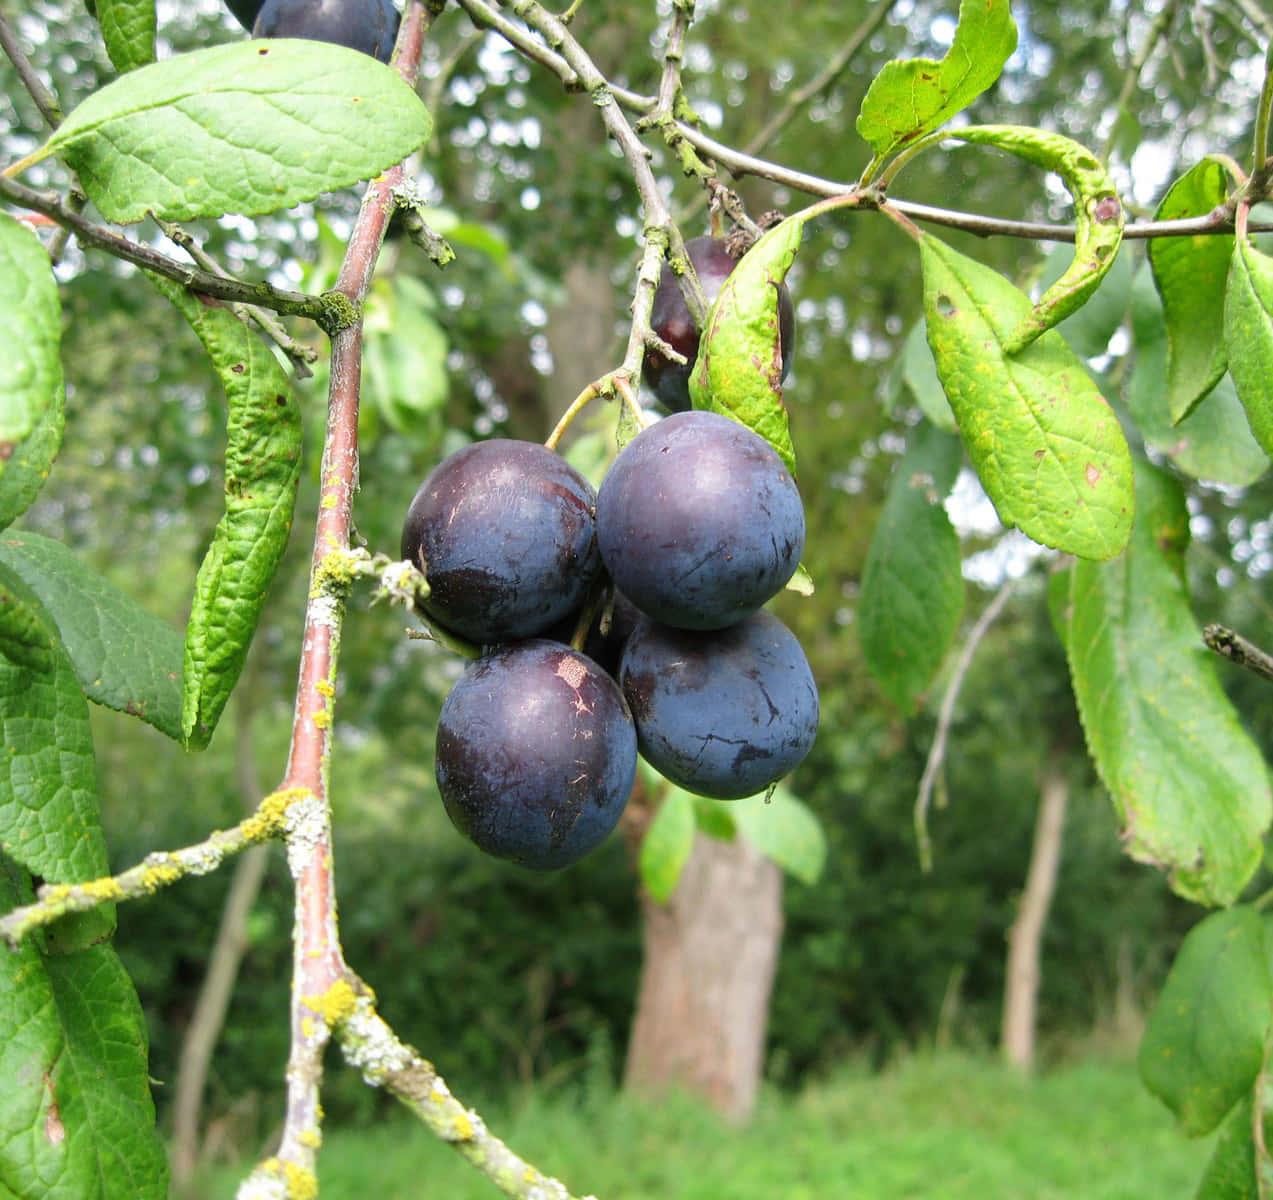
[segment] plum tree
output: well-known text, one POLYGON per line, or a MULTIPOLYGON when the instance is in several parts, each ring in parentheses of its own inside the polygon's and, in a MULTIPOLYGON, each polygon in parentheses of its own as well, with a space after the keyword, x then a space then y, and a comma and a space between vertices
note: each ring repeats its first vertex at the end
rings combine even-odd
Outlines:
POLYGON ((592 487, 563 458, 540 444, 506 439, 494 439, 469 445, 445 459, 422 483, 409 508, 402 533, 401 554, 424 572, 430 588, 424 612, 448 629, 481 644, 539 635, 579 606, 600 571, 594 516, 596 497, 592 487))
MULTIPOLYGON (((401 15, 390 0, 263 0, 252 26, 253 37, 303 38, 345 45, 388 63, 397 35, 401 15)), ((247 9, 244 0, 235 0, 231 7, 242 22, 239 8, 247 9)))
MULTIPOLYGON (((699 349, 700 333, 686 306, 675 273, 666 265, 660 277, 651 312, 651 327, 660 338, 685 358, 685 364, 676 362, 655 348, 646 350, 642 370, 643 378, 664 407, 674 412, 690 409, 689 380, 699 349)), ((685 241, 686 250, 710 308, 738 261, 724 238, 702 236, 685 241)), ((784 282, 778 289, 779 334, 782 357, 782 380, 787 378, 794 356, 794 309, 789 289, 784 282)))
POLYGON ((597 530, 601 556, 616 585, 639 609, 660 622, 686 629, 716 629, 739 621, 758 609, 787 583, 798 565, 805 538, 804 509, 794 480, 775 450, 755 433, 724 415, 703 411, 675 413, 643 431, 624 448, 601 483, 597 503, 597 530))
POLYGON ((436 741, 436 779, 446 810, 455 826, 480 849, 530 868, 546 870, 569 866, 598 845, 617 824, 635 779, 636 735, 631 714, 615 681, 589 658, 563 644, 542 638, 502 646, 471 664, 448 695, 441 710, 436 741))
POLYGON ((709 632, 679 630, 644 621, 629 638, 620 667, 620 685, 635 718, 641 755, 667 778, 694 793, 721 799, 737 799, 758 793, 790 772, 802 761, 814 742, 819 716, 818 692, 810 667, 797 638, 771 613, 759 612, 727 629, 709 632))

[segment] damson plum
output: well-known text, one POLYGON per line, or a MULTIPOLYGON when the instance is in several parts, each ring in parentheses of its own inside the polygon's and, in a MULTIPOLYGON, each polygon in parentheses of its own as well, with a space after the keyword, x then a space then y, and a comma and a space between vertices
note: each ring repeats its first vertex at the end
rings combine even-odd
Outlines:
POLYGON ((538 443, 496 439, 472 444, 451 455, 426 478, 413 499, 404 524, 401 554, 424 572, 431 591, 423 605, 424 613, 458 635, 483 644, 539 635, 580 605, 600 571, 595 525, 595 492, 563 458, 538 443))
POLYGON ((809 664, 795 636, 773 615, 761 612, 728 629, 705 633, 672 629, 649 622, 641 624, 628 640, 618 678, 636 724, 641 755, 666 778, 695 794, 721 799, 739 799, 762 791, 798 766, 814 743, 819 715, 818 693, 809 664))
POLYGON ((537 639, 501 647, 471 664, 443 702, 436 739, 436 777, 446 811, 457 829, 485 852, 536 869, 555 869, 572 864, 599 844, 617 824, 635 779, 636 736, 631 715, 615 682, 591 660, 561 643, 537 639))
MULTIPOLYGON (((651 314, 651 326, 655 333, 687 360, 682 366, 654 348, 646 351, 641 374, 662 405, 673 412, 690 409, 689 380, 699 349, 701 332, 694 323, 685 304, 676 275, 669 266, 664 266, 655 294, 651 314)), ((702 236, 685 241, 686 250, 710 308, 738 261, 729 251, 725 239, 702 236)), ((794 310, 789 290, 784 283, 778 289, 779 334, 782 357, 782 381, 787 378, 794 355, 794 310)))
MULTIPOLYGON (((401 15, 390 0, 264 0, 252 28, 253 36, 269 38, 301 38, 332 43, 353 48, 387 63, 396 40, 401 15)), ((238 10, 232 2, 231 9, 238 15, 238 10)))
POLYGON ((798 565, 806 534, 803 507, 795 482, 777 453, 760 437, 731 418, 702 410, 674 414, 645 429, 624 448, 602 481, 597 500, 597 530, 601 556, 616 585, 640 610, 662 623, 688 629, 720 629, 755 612, 787 583, 798 565))

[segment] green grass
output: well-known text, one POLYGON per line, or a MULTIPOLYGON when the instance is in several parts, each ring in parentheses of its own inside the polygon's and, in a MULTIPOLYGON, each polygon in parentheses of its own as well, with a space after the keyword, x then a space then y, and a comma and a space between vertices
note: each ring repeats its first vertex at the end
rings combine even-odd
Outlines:
MULTIPOLYGON (((538 1167, 560 1178, 579 1196, 591 1193, 603 1200, 1065 1200, 1129 1200, 1192 1196, 1209 1154, 1210 1142, 1189 1142, 1176 1132, 1168 1112, 1142 1089, 1132 1064, 1087 1062, 1058 1068, 1030 1081, 987 1059, 950 1054, 909 1059, 881 1075, 847 1071, 794 1097, 767 1093, 752 1124, 734 1129, 682 1097, 654 1103, 619 1097, 579 1102, 535 1092, 506 1113, 485 1113, 494 1131, 538 1167)), ((329 1130, 318 1162, 321 1200, 492 1200, 499 1192, 451 1150, 403 1117, 360 1132, 329 1130)), ((197 1192, 198 1200, 229 1200, 247 1165, 210 1176, 197 1192)))

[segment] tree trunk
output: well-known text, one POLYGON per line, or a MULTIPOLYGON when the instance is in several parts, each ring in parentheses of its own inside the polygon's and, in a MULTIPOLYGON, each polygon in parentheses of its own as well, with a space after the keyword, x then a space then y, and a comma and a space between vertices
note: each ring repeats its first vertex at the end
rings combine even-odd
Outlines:
POLYGON ((642 897, 644 961, 625 1073, 625 1088, 650 1092, 679 1086, 704 1098, 715 1110, 736 1121, 746 1120, 753 1109, 761 1073, 769 1003, 782 928, 782 878, 780 870, 741 837, 726 842, 699 834, 677 889, 665 906, 642 897))
MULTIPOLYGON (((247 848, 238 859, 204 980, 182 1045, 176 1079, 171 1167, 175 1187, 180 1191, 189 1181, 198 1162, 202 1104, 210 1061, 220 1035, 247 942, 247 923, 265 875, 269 852, 268 843, 247 848)), ((241 698, 236 707, 236 769, 238 788, 245 807, 252 810, 262 798, 251 738, 252 709, 248 700, 241 698)))
POLYGON ((1060 755, 1052 757, 1046 768, 1036 820, 1032 850, 1025 883, 1016 918, 1008 932, 1008 952, 1001 1034, 1001 1054, 1009 1064, 1027 1070, 1033 1066, 1035 1055, 1037 998, 1041 979, 1041 950, 1042 936, 1055 887, 1061 852, 1068 788, 1060 755))

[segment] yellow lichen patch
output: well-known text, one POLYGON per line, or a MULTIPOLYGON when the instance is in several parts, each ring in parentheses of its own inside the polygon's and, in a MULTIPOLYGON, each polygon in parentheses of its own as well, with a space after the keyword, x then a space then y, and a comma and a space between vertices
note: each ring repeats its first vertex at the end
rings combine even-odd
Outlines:
POLYGON ((330 728, 332 721, 332 716, 329 710, 323 709, 314 713, 312 717, 312 721, 317 728, 324 730, 330 728))
POLYGON ((312 1149, 318 1149, 322 1143, 322 1135, 319 1129, 313 1128, 308 1128, 301 1131, 298 1138, 302 1145, 312 1149))
POLYGON ((277 790, 265 798, 254 815, 241 822, 239 828, 247 842, 259 842, 281 833, 284 827, 284 818, 289 807, 297 801, 314 797, 311 788, 296 787, 277 790))
POLYGON ((316 690, 324 696, 330 699, 335 696, 335 689, 334 685, 326 680, 320 680, 315 685, 316 690))
POLYGON ((473 1126, 467 1114, 462 1111, 453 1117, 452 1130, 455 1140, 468 1142, 473 1138, 474 1134, 473 1126))
MULTIPOLYGON (((124 899, 124 892, 121 886, 114 878, 104 877, 96 880, 89 881, 77 886, 76 890, 95 902, 104 902, 124 899)), ((50 895, 50 899, 62 898, 72 891, 70 887, 56 889, 56 893, 50 895)))
POLYGON ((328 1027, 334 1027, 353 1014, 357 1000, 354 990, 347 980, 337 979, 322 995, 305 997, 305 1004, 312 1011, 323 1018, 328 1027))
POLYGON ((287 1200, 314 1200, 318 1195, 318 1186, 316 1177, 312 1171, 292 1162, 272 1157, 261 1163, 261 1170, 274 1177, 285 1181, 287 1200))
POLYGON ((142 877, 142 887, 148 894, 152 894, 162 888, 168 886, 182 878, 183 872, 178 866, 171 864, 160 864, 146 868, 142 877))

